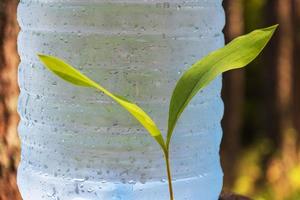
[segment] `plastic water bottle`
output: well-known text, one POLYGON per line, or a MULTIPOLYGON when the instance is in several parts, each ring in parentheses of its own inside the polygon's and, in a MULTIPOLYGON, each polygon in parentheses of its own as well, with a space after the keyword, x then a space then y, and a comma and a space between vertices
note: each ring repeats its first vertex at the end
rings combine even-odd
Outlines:
MULTIPOLYGON (((19 68, 19 81, 21 92, 19 100, 19 111, 21 118, 19 132, 22 143, 22 152, 21 161, 18 171, 18 184, 24 200, 169 200, 169 195, 165 164, 162 152, 158 145, 138 123, 124 110, 105 96, 95 90, 73 86, 61 80, 44 68, 37 58, 37 53, 50 54, 62 58, 113 92, 126 97, 139 105, 155 120, 162 132, 166 133, 168 107, 171 94, 176 82, 184 71, 196 61, 208 53, 224 45, 222 30, 224 23, 224 14, 221 0, 174 0, 170 1, 148 0, 21 0, 18 10, 18 19, 22 30, 19 36, 19 53, 22 61, 19 68)), ((219 146, 222 133, 220 122, 223 112, 223 104, 220 97, 221 76, 193 100, 182 116, 175 130, 171 145, 171 161, 175 196, 175 200, 217 200, 222 186, 222 172, 219 160, 219 146)))

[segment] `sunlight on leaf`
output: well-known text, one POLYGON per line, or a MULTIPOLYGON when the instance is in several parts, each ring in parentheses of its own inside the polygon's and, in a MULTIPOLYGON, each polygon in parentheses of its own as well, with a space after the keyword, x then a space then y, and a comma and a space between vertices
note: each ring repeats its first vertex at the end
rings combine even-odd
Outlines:
POLYGON ((129 112, 133 116, 137 119, 140 123, 150 134, 159 144, 165 150, 165 145, 164 140, 160 131, 157 127, 155 123, 140 107, 133 103, 118 95, 115 95, 110 92, 74 68, 70 65, 66 63, 62 60, 53 56, 44 55, 38 54, 39 58, 48 69, 61 78, 66 81, 75 85, 80 86, 94 88, 102 92, 111 98, 119 104, 129 112))
POLYGON ((189 70, 185 72, 178 82, 173 92, 170 104, 169 110, 168 131, 166 144, 168 149, 173 131, 178 120, 184 110, 193 97, 219 75, 226 71, 243 67, 247 65, 257 57, 269 41, 279 25, 275 25, 264 29, 259 29, 248 34, 237 38, 224 47, 213 52, 194 64, 189 70))

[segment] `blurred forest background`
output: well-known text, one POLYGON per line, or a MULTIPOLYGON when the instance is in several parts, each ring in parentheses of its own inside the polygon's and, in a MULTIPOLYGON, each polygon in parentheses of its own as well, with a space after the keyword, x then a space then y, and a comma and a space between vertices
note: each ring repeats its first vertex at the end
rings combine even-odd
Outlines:
MULTIPOLYGON (((300 195, 300 0, 224 0, 224 6, 227 17, 227 24, 224 31, 227 42, 237 36, 248 32, 254 29, 279 23, 281 27, 264 53, 246 70, 238 70, 224 74, 223 98, 225 103, 225 115, 223 121, 224 135, 221 152, 223 169, 225 174, 224 181, 224 191, 230 191, 245 195, 258 200, 300 200, 300 195)), ((21 200, 16 184, 16 172, 20 151, 17 129, 18 117, 16 110, 18 94, 17 73, 19 60, 16 43, 19 29, 16 19, 17 0, 0 0, 0 200, 21 200)))

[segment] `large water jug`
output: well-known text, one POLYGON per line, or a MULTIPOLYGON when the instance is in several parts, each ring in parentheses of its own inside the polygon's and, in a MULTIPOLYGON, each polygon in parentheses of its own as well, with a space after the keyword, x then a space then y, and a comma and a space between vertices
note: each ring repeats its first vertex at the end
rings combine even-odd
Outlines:
MULTIPOLYGON (((51 54, 67 61, 114 93, 122 95, 140 105, 157 123, 162 132, 166 133, 169 100, 176 82, 184 71, 196 61, 211 51, 224 45, 222 30, 224 23, 224 13, 221 0, 174 0, 170 1, 150 0, 21 0, 18 9, 18 18, 21 28, 18 44, 21 61, 19 69, 19 81, 21 92, 18 111, 21 117, 19 132, 22 143, 21 162, 18 171, 18 184, 24 200, 169 200, 169 194, 163 155, 158 145, 130 114, 104 95, 91 89, 75 87, 59 79, 44 68, 37 58, 37 53, 51 54)), ((217 200, 222 186, 222 172, 219 159, 219 146, 222 133, 220 122, 223 112, 223 104, 220 97, 221 76, 195 97, 183 114, 175 130, 171 145, 171 163, 175 196, 175 200, 217 200)))

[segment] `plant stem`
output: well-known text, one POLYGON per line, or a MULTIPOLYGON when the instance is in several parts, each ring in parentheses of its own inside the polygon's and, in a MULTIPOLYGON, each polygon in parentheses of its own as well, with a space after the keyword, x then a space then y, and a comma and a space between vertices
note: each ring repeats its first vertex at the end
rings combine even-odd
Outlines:
POLYGON ((170 200, 174 200, 174 196, 172 183, 172 179, 170 166, 169 157, 169 151, 167 150, 165 150, 164 153, 166 164, 167 172, 168 180, 169 190, 170 196, 170 200))

